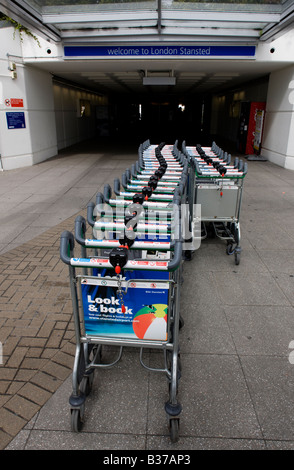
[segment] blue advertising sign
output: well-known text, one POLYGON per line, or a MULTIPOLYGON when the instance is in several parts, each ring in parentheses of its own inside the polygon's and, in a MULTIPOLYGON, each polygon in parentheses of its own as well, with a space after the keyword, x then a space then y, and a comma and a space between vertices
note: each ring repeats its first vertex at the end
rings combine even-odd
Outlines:
POLYGON ((8 129, 21 129, 26 127, 25 121, 25 117, 24 112, 6 112, 6 116, 7 124, 8 129))
POLYGON ((187 46, 167 46, 146 45, 142 46, 64 46, 64 54, 65 58, 74 57, 176 57, 206 58, 213 57, 238 57, 243 58, 247 57, 251 58, 255 56, 255 46, 205 46, 201 45, 187 46))
POLYGON ((122 338, 128 338, 144 340, 167 340, 167 326, 168 308, 169 288, 168 279, 164 279, 169 273, 164 273, 159 281, 160 272, 152 272, 155 279, 154 281, 150 280, 150 271, 148 274, 142 271, 138 280, 138 271, 135 275, 127 272, 127 276, 122 281, 124 308, 123 312, 122 306, 118 292, 117 279, 114 277, 85 277, 81 278, 81 285, 85 332, 91 336, 108 336, 122 338))

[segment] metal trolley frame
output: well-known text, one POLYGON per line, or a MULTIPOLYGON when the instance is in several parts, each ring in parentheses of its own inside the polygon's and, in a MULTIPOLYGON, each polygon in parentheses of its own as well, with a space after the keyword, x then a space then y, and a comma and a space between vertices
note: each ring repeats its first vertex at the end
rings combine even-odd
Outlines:
MULTIPOLYGON (((180 314, 180 294, 182 255, 182 238, 175 238, 173 229, 168 232, 169 242, 154 241, 153 237, 142 240, 136 238, 128 248, 129 255, 121 270, 117 271, 107 253, 110 248, 121 245, 120 240, 110 236, 105 239, 85 238, 87 224, 83 216, 78 216, 75 223, 75 236, 66 230, 61 234, 60 245, 60 256, 63 262, 69 266, 69 279, 75 328, 76 346, 72 377, 72 392, 69 400, 71 415, 71 427, 74 432, 80 432, 84 419, 86 399, 91 390, 95 370, 114 366, 121 359, 124 347, 140 348, 140 364, 148 370, 164 373, 168 380, 168 390, 169 396, 164 406, 167 417, 171 441, 176 442, 179 436, 179 424, 182 407, 177 398, 179 381, 181 373, 179 346, 179 330, 182 325, 180 314), (160 319, 160 329, 143 336, 135 331, 140 320, 138 312, 134 312, 134 317, 125 312, 124 298, 141 305, 142 300, 148 307, 148 314, 155 313, 157 308, 160 319), (99 306, 103 301, 101 297, 95 297, 96 307, 91 311, 86 301, 94 303, 85 293, 90 289, 98 289, 102 286, 112 289, 116 296, 111 297, 113 304, 119 308, 109 308, 112 317, 105 319, 99 306), (163 354, 163 367, 154 368, 144 364, 143 353, 145 348, 161 350, 163 354), (103 361, 103 349, 106 345, 117 346, 117 357, 110 363, 103 361), (146 256, 149 249, 152 254, 155 249, 168 254, 161 259, 146 256), (81 258, 74 256, 75 240, 81 247, 81 258), (164 303, 157 304, 154 299, 162 298, 164 303), (88 248, 94 254, 88 255, 88 248), (99 249, 101 256, 96 256, 99 249)), ((96 221, 93 214, 94 204, 90 203, 86 215, 93 229, 97 224, 110 232, 116 224, 121 225, 121 219, 114 216, 111 226, 101 218, 96 221)), ((167 204, 147 202, 144 207, 166 212, 173 218, 173 213, 167 204)), ((114 208, 124 210, 126 206, 118 198, 111 201, 114 208)), ((107 185, 104 194, 109 204, 112 189, 107 185)), ((181 234, 180 219, 175 219, 176 233, 181 234)), ((96 200, 103 203, 105 198, 99 193, 96 200)))
POLYGON ((202 240, 208 236, 215 236, 227 242, 226 253, 229 255, 234 255, 236 265, 240 264, 241 248, 240 243, 241 239, 240 222, 240 216, 244 179, 247 173, 247 162, 244 162, 237 157, 233 165, 231 162, 231 157, 227 154, 222 157, 213 150, 214 146, 202 149, 200 145, 196 146, 196 151, 192 152, 190 147, 186 147, 183 142, 183 151, 192 158, 194 159, 195 169, 195 189, 194 200, 195 204, 201 204, 201 212, 202 240))

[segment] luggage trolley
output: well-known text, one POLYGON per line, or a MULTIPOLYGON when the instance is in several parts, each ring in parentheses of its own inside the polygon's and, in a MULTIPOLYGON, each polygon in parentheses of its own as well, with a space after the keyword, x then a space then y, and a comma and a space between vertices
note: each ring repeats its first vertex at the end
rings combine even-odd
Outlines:
MULTIPOLYGON (((75 239, 69 231, 62 232, 60 243, 60 257, 69 267, 69 276, 76 336, 76 350, 72 378, 72 393, 70 397, 71 421, 72 430, 76 432, 80 431, 83 423, 86 396, 90 392, 94 371, 98 368, 114 366, 121 358, 124 346, 136 347, 140 349, 140 364, 150 371, 156 370, 166 374, 169 385, 169 398, 165 405, 171 439, 174 443, 178 438, 181 406, 177 398, 178 383, 180 376, 179 339, 180 317, 179 309, 180 301, 180 269, 182 261, 182 240, 174 238, 172 229, 168 235, 168 241, 141 239, 137 235, 135 230, 136 237, 130 240, 125 237, 126 219, 122 228, 120 220, 113 219, 111 228, 107 223, 93 218, 93 204, 88 209, 88 219, 93 227, 98 223, 100 228, 105 227, 111 235, 107 239, 85 239, 86 223, 84 217, 77 217, 75 225, 75 238, 82 248, 81 259, 74 256, 75 239), (146 347, 163 351, 163 367, 156 369, 147 366, 143 360, 143 352, 146 347), (118 346, 118 357, 111 363, 104 363, 101 354, 105 345, 118 346), (87 256, 88 248, 101 250, 102 256, 87 256), (153 255, 155 246, 158 251, 162 250, 169 255, 159 259, 153 255), (111 234, 115 224, 119 224, 119 230, 124 229, 118 237, 111 234), (77 273, 82 267, 82 274, 77 273)), ((171 212, 167 204, 153 202, 152 211, 159 203, 159 211, 171 212)), ((121 200, 117 199, 119 209, 125 209, 125 205, 121 206, 121 200)), ((156 235, 161 224, 154 223, 156 235)), ((101 202, 101 194, 96 198, 101 202)))
MULTIPOLYGON (((142 193, 134 193, 133 188, 125 194, 119 191, 120 187, 120 183, 118 179, 114 180, 116 198, 112 198, 112 188, 107 184, 104 188, 104 194, 97 193, 96 198, 96 205, 92 202, 88 204, 87 211, 87 216, 88 224, 93 227, 93 233, 96 239, 107 238, 109 247, 120 237, 120 233, 125 227, 136 226, 136 244, 137 248, 140 240, 140 253, 138 249, 132 251, 131 255, 140 256, 155 259, 169 259, 169 252, 165 248, 166 244, 169 244, 171 236, 176 237, 181 235, 175 232, 179 224, 181 207, 180 206, 182 194, 185 190, 185 182, 183 179, 180 186, 175 185, 172 192, 171 187, 168 193, 169 199, 163 203, 159 196, 161 196, 160 189, 155 193, 164 174, 160 172, 158 173, 155 165, 155 185, 151 177, 151 182, 147 180, 136 186, 136 189, 142 193), (133 211, 137 211, 139 206, 140 210, 134 219, 133 211), (149 245, 149 251, 145 249, 147 241, 149 245), (153 247, 151 250, 151 243, 153 247)), ((106 253, 107 248, 104 248, 102 254, 106 253)), ((160 153, 157 158, 162 158, 160 153)))
POLYGON ((211 227, 215 236, 227 242, 226 254, 230 255, 234 255, 236 265, 240 264, 241 249, 240 242, 241 238, 240 229, 240 213, 244 180, 248 170, 247 163, 236 157, 233 165, 231 163, 231 155, 219 150, 215 145, 210 148, 206 147, 202 148, 199 144, 195 147, 187 147, 183 142, 183 149, 188 155, 194 159, 195 165, 195 203, 201 205, 202 238, 208 237, 208 229, 211 227))
MULTIPOLYGON (((194 202, 195 182, 195 168, 194 159, 185 152, 181 152, 178 148, 178 140, 172 145, 160 144, 159 148, 163 154, 165 159, 169 159, 173 166, 168 166, 166 172, 158 184, 158 191, 163 189, 165 193, 170 192, 168 188, 177 184, 176 190, 180 196, 181 200, 182 231, 186 249, 185 252, 185 260, 191 260, 192 252, 199 247, 199 240, 200 238, 198 229, 200 216, 195 208, 194 202), (179 173, 179 167, 182 167, 182 173, 179 173)), ((127 172, 123 176, 122 180, 124 188, 130 188, 129 180, 131 184, 137 184, 145 178, 146 179, 145 160, 146 151, 150 152, 150 140, 149 142, 149 149, 146 145, 143 151, 141 148, 141 157, 137 163, 132 166, 131 172, 127 172)), ((155 148, 155 154, 159 151, 155 148)))
MULTIPOLYGON (((194 240, 200 236, 195 234, 193 218, 194 205, 191 195, 194 194, 194 186, 195 172, 192 159, 188 158, 177 149, 177 140, 174 145, 167 145, 163 142, 158 146, 146 146, 145 150, 141 150, 140 164, 138 162, 132 166, 131 170, 127 169, 122 176, 122 185, 125 190, 121 191, 119 179, 114 180, 114 191, 117 197, 129 199, 134 195, 134 191, 142 191, 144 195, 149 178, 159 177, 155 189, 152 190, 152 196, 147 200, 151 202, 158 201, 175 202, 175 197, 180 199, 181 208, 182 231, 185 244, 184 256, 186 260, 190 260, 195 246, 194 240), (162 168, 166 169, 162 174, 162 168), (144 169, 149 165, 148 170, 144 169)), ((163 212, 156 212, 157 221, 160 221, 163 212)), ((148 211, 150 219, 154 218, 154 212, 148 211)), ((106 200, 109 193, 106 188, 104 195, 106 200)))
POLYGON ((117 277, 109 259, 97 257, 85 258, 74 258, 74 238, 70 232, 63 232, 61 236, 61 258, 69 267, 69 275, 76 335, 76 350, 73 371, 73 387, 70 399, 71 415, 71 429, 76 432, 80 431, 83 422, 85 402, 93 381, 93 373, 96 368, 111 367, 120 360, 124 346, 140 348, 140 362, 145 369, 153 370, 143 363, 143 348, 162 349, 164 358, 164 367, 156 370, 166 373, 169 383, 169 399, 164 406, 169 422, 171 441, 177 441, 181 406, 177 398, 178 381, 180 373, 179 350, 179 268, 181 261, 181 242, 176 242, 173 259, 169 261, 149 261, 141 259, 128 261, 124 267, 122 279, 117 277), (104 345, 120 346, 117 359, 112 364, 103 364, 100 356, 104 345), (93 275, 77 275, 77 268, 94 268, 93 275), (121 295, 125 296, 123 301, 127 312, 122 313, 121 295), (79 307, 79 298, 81 299, 83 312, 79 307))
MULTIPOLYGON (((170 146, 165 158, 161 152, 165 144, 161 144, 152 151, 152 156, 155 152, 156 156, 152 165, 144 174, 141 168, 145 166, 145 151, 141 156, 140 168, 138 163, 131 170, 126 170, 122 177, 122 184, 124 191, 120 191, 120 181, 118 178, 114 180, 114 188, 115 198, 112 197, 112 190, 109 184, 104 185, 104 194, 97 193, 95 210, 105 217, 109 216, 109 229, 112 229, 112 221, 115 217, 117 222, 123 218, 132 199, 142 205, 144 209, 143 218, 150 224, 152 220, 156 220, 157 224, 163 223, 163 219, 167 223, 176 217, 181 217, 176 213, 181 211, 182 229, 183 234, 188 233, 187 238, 190 243, 191 235, 191 222, 192 218, 185 205, 192 207, 187 204, 187 197, 189 173, 189 166, 185 156, 181 153, 181 164, 175 172, 168 162, 168 155, 171 162, 177 161, 170 149, 176 146, 170 146), (130 185, 128 184, 131 172, 133 178, 130 185), (171 210, 172 205, 179 210, 171 210), (139 195, 133 191, 142 191, 139 195), (145 197, 140 201, 142 194, 145 197), (179 204, 183 204, 182 208, 179 204), (108 207, 108 211, 104 206, 108 207), (158 169, 158 162, 160 166, 158 169)), ((91 225, 93 210, 93 203, 90 203, 88 221, 91 225)), ((190 259, 190 251, 186 249, 184 253, 186 259, 190 259)), ((99 223, 96 223, 95 229, 99 229, 99 223)), ((150 155, 150 149, 146 147, 150 155)), ((152 230, 151 224, 148 230, 152 230)))

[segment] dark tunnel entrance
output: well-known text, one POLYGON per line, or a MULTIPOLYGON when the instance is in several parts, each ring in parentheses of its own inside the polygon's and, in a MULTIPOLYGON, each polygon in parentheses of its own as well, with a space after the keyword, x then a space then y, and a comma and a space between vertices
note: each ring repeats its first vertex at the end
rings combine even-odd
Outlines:
POLYGON ((131 99, 122 97, 110 97, 109 104, 108 123, 106 132, 103 131, 103 126, 97 124, 101 137, 106 134, 111 140, 122 141, 131 141, 139 143, 148 138, 155 143, 161 141, 172 143, 177 139, 180 141, 187 140, 195 142, 198 141, 204 143, 210 139, 210 134, 211 98, 208 96, 202 96, 191 98, 177 96, 159 95, 154 95, 147 98, 133 95, 131 99))

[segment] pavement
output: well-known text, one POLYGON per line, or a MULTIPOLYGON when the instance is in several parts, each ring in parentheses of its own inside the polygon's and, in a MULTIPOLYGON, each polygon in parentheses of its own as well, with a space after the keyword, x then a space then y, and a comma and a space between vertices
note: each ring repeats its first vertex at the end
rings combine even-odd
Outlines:
MULTIPOLYGON (((182 407, 179 442, 171 444, 164 408, 168 395, 168 385, 165 375, 145 370, 139 363, 139 351, 126 347, 120 362, 110 369, 99 370, 95 375, 92 392, 86 400, 85 421, 81 433, 71 433, 68 399, 71 393, 71 376, 75 346, 75 339, 68 279, 68 268, 59 259, 59 239, 63 230, 73 230, 75 217, 80 214, 84 215, 87 204, 106 183, 110 183, 137 159, 137 147, 90 142, 67 149, 54 158, 32 167, 0 173, 0 338, 2 349, 0 372, 0 450, 110 450, 123 451, 264 450, 294 450, 294 217, 294 173, 268 162, 248 161, 249 170, 245 180, 241 213, 242 259, 237 267, 233 256, 227 256, 225 242, 214 238, 204 240, 191 261, 185 262, 181 290, 181 314, 185 322, 180 334, 182 374, 179 383, 178 397, 182 407)), ((160 364, 161 357, 158 352, 145 350, 145 362, 153 366, 160 364)), ((106 353, 110 356, 115 352, 110 348, 106 353)))

